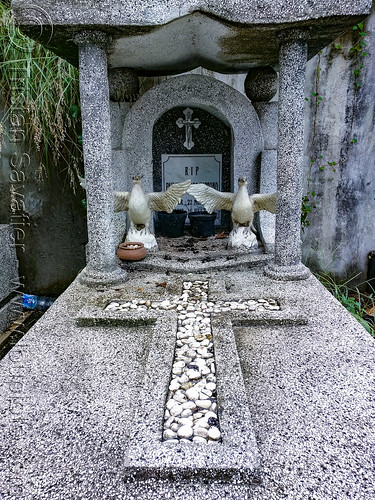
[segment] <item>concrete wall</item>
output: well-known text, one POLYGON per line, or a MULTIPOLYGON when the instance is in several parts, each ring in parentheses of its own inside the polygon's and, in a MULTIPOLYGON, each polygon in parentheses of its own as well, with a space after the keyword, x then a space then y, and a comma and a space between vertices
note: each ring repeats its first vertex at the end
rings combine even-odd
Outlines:
POLYGON ((19 284, 16 254, 14 243, 14 236, 12 226, 0 223, 0 334, 9 327, 12 322, 19 316, 22 311, 20 300, 20 296, 16 292, 19 284))
POLYGON ((66 176, 62 174, 57 174, 55 169, 51 168, 48 177, 38 180, 39 165, 33 157, 29 166, 26 157, 27 147, 23 147, 23 151, 18 153, 3 139, 2 147, 0 151, 0 224, 11 224, 16 232, 17 257, 19 262, 19 272, 24 292, 40 295, 57 296, 70 284, 77 274, 85 265, 85 245, 87 241, 86 220, 86 213, 80 202, 85 194, 79 186, 76 194, 73 193, 66 176))
POLYGON ((375 8, 366 20, 364 28, 367 36, 361 37, 354 30, 339 38, 308 63, 307 86, 306 95, 309 99, 306 105, 306 131, 305 192, 314 191, 317 209, 313 209, 310 217, 311 223, 303 235, 303 245, 304 259, 310 267, 330 271, 342 276, 361 270, 358 281, 366 279, 367 259, 368 253, 375 248, 375 137, 374 133, 375 121, 375 8), (349 51, 360 37, 367 45, 364 49, 368 56, 357 58, 349 51), (359 63, 364 64, 358 79, 361 84, 359 90, 355 89, 354 70, 359 67, 359 63), (311 92, 318 92, 322 99, 313 96, 311 92), (328 162, 337 164, 329 166, 328 162), (308 184, 308 178, 313 180, 308 184))

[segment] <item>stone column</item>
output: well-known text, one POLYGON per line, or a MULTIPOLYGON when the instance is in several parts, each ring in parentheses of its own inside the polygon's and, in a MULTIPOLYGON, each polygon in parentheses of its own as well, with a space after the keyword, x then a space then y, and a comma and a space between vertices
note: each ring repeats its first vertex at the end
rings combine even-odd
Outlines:
POLYGON ((280 47, 279 58, 280 67, 279 78, 278 127, 277 170, 277 188, 278 194, 276 220, 275 249, 275 260, 266 267, 265 274, 273 279, 286 280, 296 280, 308 278, 310 272, 301 262, 301 240, 300 236, 304 146, 304 122, 305 90, 307 51, 307 34, 305 30, 290 29, 283 31, 279 34, 280 47))
POLYGON ((81 282, 91 286, 116 283, 126 278, 126 272, 120 269, 117 263, 113 218, 114 210, 111 164, 111 145, 109 96, 106 47, 109 40, 103 32, 84 32, 76 35, 74 39, 78 46, 79 52, 79 70, 83 146, 86 186, 87 204, 88 244, 88 264, 79 277, 81 282))

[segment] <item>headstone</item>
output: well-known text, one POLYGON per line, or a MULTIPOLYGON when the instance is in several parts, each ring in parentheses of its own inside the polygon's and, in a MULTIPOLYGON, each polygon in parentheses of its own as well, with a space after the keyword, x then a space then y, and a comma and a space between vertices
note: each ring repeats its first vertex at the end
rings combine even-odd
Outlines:
MULTIPOLYGON (((170 155, 162 154, 162 169, 163 191, 167 189, 172 184, 182 182, 187 179, 191 180, 192 184, 203 183, 218 191, 222 191, 222 154, 170 155)), ((182 199, 180 204, 176 208, 185 210, 189 213, 199 211, 203 211, 204 207, 191 195, 185 194, 182 199)), ((221 225, 221 213, 219 213, 215 221, 215 225, 221 225)))
MULTIPOLYGON (((153 131, 153 179, 155 191, 164 190, 168 188, 170 184, 190 179, 194 183, 204 183, 220 191, 228 191, 232 190, 233 167, 231 157, 232 140, 230 127, 221 120, 204 109, 196 107, 176 107, 166 112, 156 121, 153 131)), ((191 195, 184 195, 181 203, 177 208, 189 211, 187 212, 205 210, 191 195)), ((218 227, 229 228, 230 224, 230 215, 219 213, 215 223, 218 227)))

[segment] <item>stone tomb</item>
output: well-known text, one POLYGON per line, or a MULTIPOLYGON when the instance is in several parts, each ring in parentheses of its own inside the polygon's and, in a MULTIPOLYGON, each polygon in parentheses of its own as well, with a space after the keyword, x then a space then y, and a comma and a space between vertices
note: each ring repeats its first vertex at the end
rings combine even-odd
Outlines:
POLYGON ((223 300, 225 296, 224 283, 221 279, 207 280, 182 281, 182 294, 159 301, 147 300, 111 301, 102 308, 84 307, 77 316, 77 325, 85 327, 154 325, 145 371, 143 384, 139 387, 139 397, 134 403, 132 419, 124 466, 124 474, 129 480, 174 478, 179 479, 214 479, 222 481, 251 481, 259 464, 259 453, 252 427, 252 422, 231 322, 244 325, 281 324, 287 326, 307 323, 307 318, 292 311, 290 305, 284 302, 281 310, 277 300, 251 297, 238 300, 223 300))
POLYGON ((0 363, 0 408, 2 419, 0 438, 3 466, 0 472, 1 491, 5 500, 68 498, 177 498, 182 495, 189 500, 255 498, 262 500, 285 498, 308 498, 313 490, 317 498, 373 498, 375 479, 372 463, 374 395, 373 391, 375 354, 374 341, 314 278, 296 282, 278 282, 264 277, 261 269, 181 275, 175 273, 131 271, 126 285, 89 288, 76 281, 0 363), (210 313, 215 357, 218 413, 222 442, 204 443, 162 441, 165 410, 171 384, 180 311, 177 307, 185 302, 183 282, 209 282, 207 306, 219 309, 210 313), (270 299, 280 306, 280 310, 254 309, 233 307, 270 299))
MULTIPOLYGON (((38 16, 20 0, 11 2, 22 29, 79 67, 88 208, 89 262, 76 281, 2 361, 0 397, 3 496, 7 500, 65 498, 183 498, 190 499, 243 498, 276 499, 281 498, 371 498, 375 496, 373 460, 374 370, 374 342, 358 323, 329 295, 300 262, 300 213, 306 61, 336 37, 363 19, 372 5, 369 0, 354 2, 251 2, 171 1, 140 2, 118 0, 100 7, 93 1, 36 0, 38 16), (195 110, 203 109, 229 125, 232 135, 233 179, 246 174, 252 193, 257 190, 256 168, 263 162, 264 136, 259 116, 248 98, 211 77, 189 75, 172 78, 151 89, 132 105, 123 122, 121 142, 112 154, 108 68, 132 68, 141 75, 177 74, 199 66, 226 73, 247 72, 265 65, 279 67, 277 166, 278 204, 274 255, 254 268, 246 261, 242 270, 214 269, 204 262, 182 280, 183 269, 162 269, 120 268, 117 261, 113 209, 113 175, 117 172, 127 188, 135 167, 144 178, 146 191, 153 191, 152 148, 154 124, 165 113, 176 107, 195 110), (178 442, 162 439, 175 386, 186 382, 171 378, 176 369, 175 348, 187 341, 188 347, 217 360, 205 365, 186 353, 187 371, 208 371, 216 378, 216 396, 207 383, 193 401, 203 420, 217 428, 206 443, 186 442, 186 429, 178 442), (203 311, 203 300, 193 301, 197 336, 176 338, 192 304, 184 298, 184 282, 202 286, 208 281, 207 305, 212 302, 213 312, 203 311), (212 340, 196 325, 199 317, 210 319, 212 340), (249 310, 252 302, 276 305, 281 309, 249 310), (218 415, 206 418, 203 409, 218 415)), ((180 121, 183 141, 193 152, 197 127, 188 131, 180 121)))

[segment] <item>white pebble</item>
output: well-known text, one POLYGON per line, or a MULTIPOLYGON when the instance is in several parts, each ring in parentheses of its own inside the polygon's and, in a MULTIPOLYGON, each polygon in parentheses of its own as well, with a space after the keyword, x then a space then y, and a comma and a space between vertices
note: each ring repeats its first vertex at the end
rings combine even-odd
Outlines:
POLYGON ((166 408, 169 410, 171 410, 174 406, 178 405, 177 401, 176 401, 173 399, 169 399, 166 404, 166 408))
POLYGON ((179 389, 180 387, 180 383, 176 380, 178 379, 173 379, 170 384, 169 386, 169 390, 171 391, 175 391, 179 389))
POLYGON ((208 438, 214 441, 216 441, 220 439, 221 435, 220 430, 216 427, 211 427, 208 431, 208 438))
POLYGON ((198 427, 194 428, 194 436, 199 436, 205 438, 209 437, 208 436, 208 432, 209 432, 206 428, 199 426, 201 427, 198 427))
POLYGON ((186 391, 186 395, 189 400, 196 401, 199 397, 199 393, 195 388, 194 386, 186 391))
POLYGON ((177 416, 181 414, 183 410, 181 406, 177 404, 177 405, 172 407, 170 410, 170 414, 173 416, 177 416))
POLYGON ((199 427, 203 427, 201 428, 207 429, 210 427, 209 425, 206 417, 202 417, 196 420, 195 419, 194 425, 194 429, 198 428, 199 427))
POLYGON ((187 417, 182 417, 184 418, 179 418, 178 423, 183 426, 192 426, 193 424, 193 420, 191 416, 191 418, 187 417))
POLYGON ((174 432, 170 429, 168 429, 164 431, 163 435, 164 439, 173 439, 177 437, 177 436, 176 432, 174 432))
POLYGON ((198 443, 202 443, 206 444, 207 443, 207 439, 204 438, 199 436, 194 436, 193 438, 193 442, 198 443))
POLYGON ((196 400, 195 402, 197 406, 197 407, 207 409, 211 407, 212 403, 210 400, 204 399, 202 400, 196 400))
POLYGON ((186 371, 186 373, 190 380, 196 380, 200 378, 201 376, 200 372, 198 370, 190 369, 186 371))
POLYGON ((193 434, 193 430, 191 426, 192 425, 184 425, 180 427, 177 432, 178 437, 188 439, 186 438, 190 438, 193 434))

